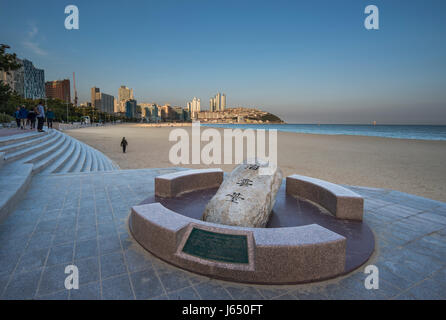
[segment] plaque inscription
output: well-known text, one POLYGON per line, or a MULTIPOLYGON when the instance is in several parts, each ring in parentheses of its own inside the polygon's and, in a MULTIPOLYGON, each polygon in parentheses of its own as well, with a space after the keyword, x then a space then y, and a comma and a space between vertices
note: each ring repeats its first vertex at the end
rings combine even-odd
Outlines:
POLYGON ((249 264, 248 245, 247 235, 241 235, 218 233, 197 228, 193 228, 182 250, 184 253, 201 258, 220 262, 246 264, 249 264))

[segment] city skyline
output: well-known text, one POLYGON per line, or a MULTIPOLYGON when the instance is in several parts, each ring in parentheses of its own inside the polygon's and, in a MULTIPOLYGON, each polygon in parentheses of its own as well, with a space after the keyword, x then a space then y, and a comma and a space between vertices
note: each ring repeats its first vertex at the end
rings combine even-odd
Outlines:
POLYGON ((373 1, 380 8, 380 30, 369 31, 364 28, 364 9, 369 1, 348 1, 336 3, 332 1, 278 2, 248 1, 244 3, 199 1, 185 4, 180 2, 130 2, 126 8, 114 3, 106 4, 77 1, 80 13, 80 30, 64 30, 64 4, 55 1, 44 8, 37 3, 26 1, 0 4, 0 37, 22 59, 30 59, 36 68, 45 69, 45 81, 69 78, 75 72, 79 101, 88 101, 90 87, 96 86, 117 96, 117 89, 124 83, 135 91, 135 100, 183 106, 189 97, 194 95, 206 101, 218 91, 230 93, 230 106, 258 107, 277 115, 291 123, 369 123, 446 124, 446 78, 446 46, 443 40, 446 30, 442 13, 446 11, 446 4, 441 1, 407 3, 403 1, 373 1), (124 24, 119 18, 123 14, 132 18, 124 24), (111 22, 97 23, 98 17, 106 17, 111 22), (213 19, 220 19, 229 23, 213 24, 213 19), (167 24, 163 22, 166 15, 174 22, 167 24), (217 13, 211 19, 209 12, 217 13))

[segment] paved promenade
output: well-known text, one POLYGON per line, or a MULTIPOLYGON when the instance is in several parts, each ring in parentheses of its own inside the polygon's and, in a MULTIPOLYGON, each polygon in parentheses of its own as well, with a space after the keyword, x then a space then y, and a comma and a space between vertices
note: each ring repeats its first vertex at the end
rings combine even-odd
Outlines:
POLYGON ((365 197, 365 220, 375 232, 377 250, 367 264, 375 264, 379 269, 379 290, 365 290, 363 267, 344 277, 328 281, 304 285, 276 286, 245 285, 215 280, 178 269, 161 261, 140 247, 128 233, 127 220, 131 206, 138 204, 154 192, 153 177, 180 169, 142 169, 105 172, 40 175, 34 178, 28 191, 16 209, 0 226, 0 299, 237 299, 446 299, 446 204, 390 190, 348 187, 365 197), (64 287, 65 267, 70 264, 78 265, 80 277, 80 289, 67 291, 64 287))
POLYGON ((35 132, 35 130, 22 130, 18 128, 0 128, 0 137, 6 137, 18 134, 28 133, 31 132, 35 132))

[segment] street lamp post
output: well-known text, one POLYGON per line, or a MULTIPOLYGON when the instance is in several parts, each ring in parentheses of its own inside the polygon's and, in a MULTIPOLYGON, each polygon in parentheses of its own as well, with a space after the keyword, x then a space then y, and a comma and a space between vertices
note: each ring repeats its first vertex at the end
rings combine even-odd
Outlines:
POLYGON ((66 113, 67 125, 69 121, 68 118, 68 96, 66 96, 66 113))

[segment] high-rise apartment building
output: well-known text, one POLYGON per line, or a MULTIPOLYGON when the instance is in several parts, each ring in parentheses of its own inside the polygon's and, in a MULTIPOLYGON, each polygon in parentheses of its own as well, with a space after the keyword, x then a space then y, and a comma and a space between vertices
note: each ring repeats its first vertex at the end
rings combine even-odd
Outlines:
POLYGON ((174 118, 173 111, 172 107, 168 104, 165 104, 159 108, 160 112, 160 116, 162 121, 168 121, 173 119, 174 118))
POLYGON ((126 101, 129 101, 127 100, 123 100, 121 101, 117 101, 117 109, 118 111, 116 112, 125 113, 126 111, 126 101))
POLYGON ((125 113, 127 118, 136 118, 137 114, 137 101, 132 99, 130 99, 125 102, 125 113))
POLYGON ((216 97, 215 95, 216 103, 216 111, 221 111, 221 93, 217 93, 216 97))
POLYGON ((212 98, 210 98, 210 106, 209 111, 212 112, 220 111, 224 111, 226 107, 226 95, 224 94, 218 93, 212 98))
MULTIPOLYGON (((8 73, 4 71, 0 71, 0 79, 3 83, 7 84, 10 88, 18 94, 23 97, 24 95, 24 68, 22 67, 18 69, 13 71, 9 71, 9 73, 8 73)), ((17 63, 18 62, 22 61, 17 59, 17 63)))
POLYGON ((182 122, 185 121, 185 113, 183 108, 181 107, 173 107, 173 120, 180 121, 182 122))
POLYGON ((22 65, 18 70, 10 71, 8 75, 5 71, 0 71, 0 79, 11 87, 15 91, 21 96, 28 99, 45 99, 45 88, 44 69, 39 69, 34 67, 32 62, 28 60, 24 59, 17 59, 17 62, 22 65))
POLYGON ((201 102, 199 98, 194 97, 192 101, 188 102, 187 105, 186 109, 190 112, 192 118, 195 118, 195 116, 201 109, 201 102))
POLYGON ((46 96, 47 98, 58 99, 63 101, 67 103, 71 102, 70 87, 70 81, 69 79, 65 79, 63 80, 49 81, 45 83, 45 88, 46 96))
POLYGON ((101 111, 104 112, 111 114, 114 113, 114 96, 108 94, 102 93, 101 94, 101 111))
POLYGON ((98 110, 102 112, 105 112, 111 114, 114 112, 114 100, 115 100, 114 96, 100 92, 100 89, 96 87, 92 87, 94 88, 91 88, 91 105, 98 110))
POLYGON ((45 86, 44 69, 38 69, 34 67, 32 62, 28 60, 24 59, 23 61, 24 75, 24 97, 28 99, 45 99, 45 86))
POLYGON ((93 107, 99 110, 101 109, 101 96, 100 89, 96 87, 92 87, 91 90, 91 101, 92 107, 93 107))
POLYGON ((133 89, 131 89, 125 86, 121 86, 118 90, 118 99, 115 106, 115 112, 125 113, 126 114, 128 113, 127 106, 127 101, 132 100, 134 100, 133 89))
POLYGON ((159 122, 160 120, 160 118, 158 114, 159 111, 157 105, 153 103, 142 103, 140 104, 142 111, 142 117, 146 119, 146 121, 151 122, 159 122))
POLYGON ((223 94, 222 93, 221 98, 220 111, 224 111, 226 107, 226 96, 227 95, 223 94))
POLYGON ((141 106, 142 116, 142 117, 149 118, 151 114, 151 108, 152 108, 157 105, 153 103, 143 103, 145 102, 138 104, 141 106))
POLYGON ((214 112, 215 110, 215 102, 214 98, 210 98, 209 103, 209 110, 210 112, 214 112))
POLYGON ((120 112, 118 101, 115 97, 114 99, 114 112, 116 113, 120 112))
POLYGON ((125 86, 121 86, 118 90, 118 98, 119 102, 122 101, 131 100, 129 99, 134 99, 133 93, 133 89, 128 88, 125 86))
POLYGON ((146 113, 146 119, 150 122, 154 122, 156 123, 161 121, 161 115, 160 117, 161 111, 156 104, 152 104, 154 105, 144 107, 146 110, 145 115, 146 113))

